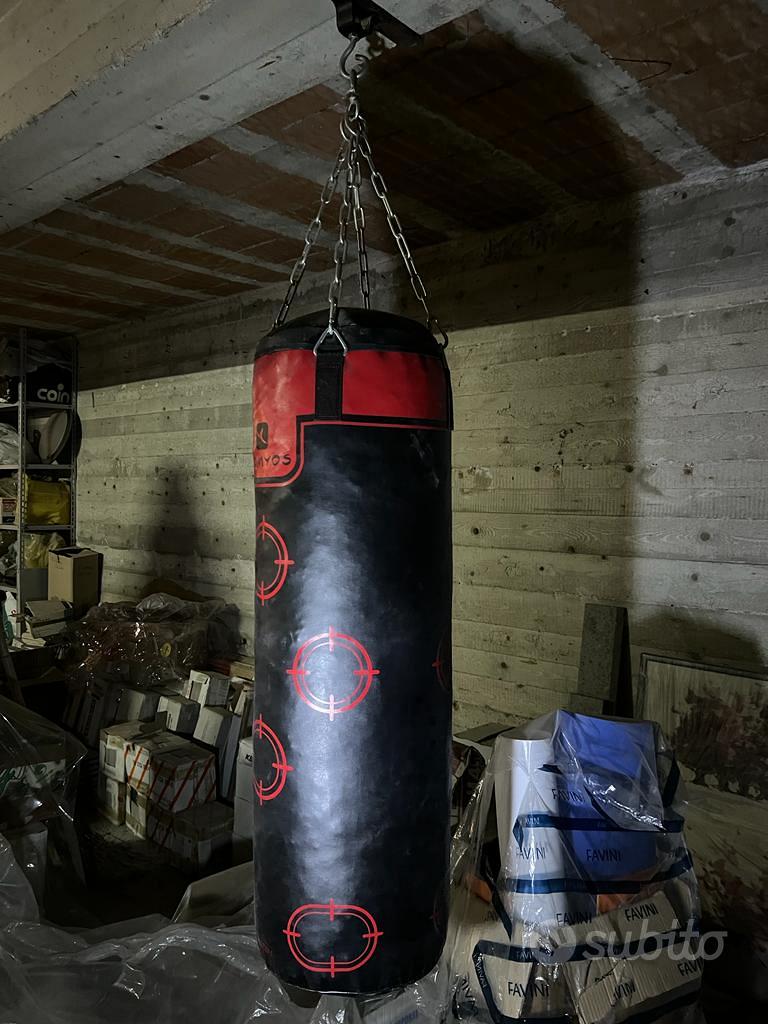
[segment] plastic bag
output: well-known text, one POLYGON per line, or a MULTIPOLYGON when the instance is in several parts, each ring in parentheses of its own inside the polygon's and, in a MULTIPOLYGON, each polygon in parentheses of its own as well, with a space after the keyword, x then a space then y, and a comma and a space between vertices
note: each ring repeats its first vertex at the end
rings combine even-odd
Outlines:
MULTIPOLYGON (((17 465, 19 461, 19 435, 17 429, 3 422, 0 426, 0 463, 8 465, 17 465)), ((26 440, 26 450, 27 458, 31 458, 34 454, 31 445, 26 440)), ((15 496, 15 487, 13 495, 7 494, 8 497, 15 496)))
POLYGON ((296 1005, 265 966, 253 926, 207 928, 193 923, 171 924, 146 919, 75 933, 38 923, 30 888, 14 862, 8 845, 0 836, 0 1024, 188 1024, 190 1019, 203 1020, 208 1024, 250 1024, 273 1021, 283 1024, 357 1024, 370 1019, 371 1024, 394 1024, 394 1020, 436 1021, 438 1017, 367 1017, 354 1000, 328 996, 309 1006, 296 1005))
POLYGON ((24 534, 23 536, 24 568, 34 568, 47 569, 49 552, 65 546, 66 542, 59 533, 45 534, 24 534))
POLYGON ((70 484, 63 482, 55 482, 38 480, 25 477, 24 481, 27 523, 36 524, 69 525, 70 513, 70 484))
POLYGON ((453 992, 453 1020, 487 1022, 558 1018, 588 1024, 613 1024, 655 1008, 662 1017, 666 1006, 675 1022, 696 1020, 702 964, 697 952, 698 891, 683 836, 684 804, 677 765, 659 729, 652 723, 592 717, 559 711, 497 737, 491 761, 453 844, 454 896, 448 946, 453 992))
POLYGON ((40 904, 44 905, 46 885, 66 884, 73 877, 82 881, 84 875, 74 823, 74 814, 80 765, 86 752, 80 743, 59 727, 26 708, 0 697, 0 831, 14 853, 40 904), (55 877, 49 878, 51 868, 55 877))
POLYGON ((72 645, 66 666, 72 679, 81 684, 89 684, 95 679, 112 680, 140 687, 148 687, 188 678, 189 670, 205 666, 213 655, 226 651, 230 655, 238 649, 237 608, 222 601, 189 602, 163 594, 154 594, 135 605, 125 602, 99 605, 91 610, 72 631, 72 645))

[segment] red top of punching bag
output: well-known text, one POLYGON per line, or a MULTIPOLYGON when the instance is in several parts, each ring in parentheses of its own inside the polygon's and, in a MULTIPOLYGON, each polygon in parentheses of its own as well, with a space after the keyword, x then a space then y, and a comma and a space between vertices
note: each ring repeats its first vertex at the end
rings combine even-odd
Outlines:
POLYGON ((412 319, 378 311, 345 308, 338 311, 337 329, 348 347, 346 354, 335 338, 327 338, 315 354, 314 347, 328 327, 327 310, 288 321, 261 340, 256 349, 253 378, 254 475, 258 486, 283 486, 297 478, 302 468, 305 429, 328 423, 396 428, 451 429, 452 409, 449 374, 443 348, 424 325, 412 319))

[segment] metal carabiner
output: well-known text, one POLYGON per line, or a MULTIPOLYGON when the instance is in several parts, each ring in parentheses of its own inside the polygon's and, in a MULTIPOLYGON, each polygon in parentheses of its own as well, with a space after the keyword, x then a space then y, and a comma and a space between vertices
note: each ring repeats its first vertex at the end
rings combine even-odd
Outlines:
POLYGON ((316 357, 319 350, 326 340, 330 337, 334 338, 340 343, 345 357, 350 349, 340 333, 335 324, 329 323, 325 330, 313 347, 313 353, 316 357))

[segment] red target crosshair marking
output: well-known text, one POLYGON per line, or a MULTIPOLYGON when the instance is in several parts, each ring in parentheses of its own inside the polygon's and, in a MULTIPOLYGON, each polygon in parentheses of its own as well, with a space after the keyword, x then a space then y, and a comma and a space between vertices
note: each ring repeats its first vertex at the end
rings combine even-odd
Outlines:
POLYGON ((295 687, 301 699, 315 710, 327 715, 331 721, 337 715, 350 710, 360 704, 367 694, 373 681, 373 677, 380 674, 379 670, 374 668, 370 657, 365 647, 352 637, 338 632, 330 626, 328 632, 316 636, 305 642, 297 651, 292 667, 286 671, 293 677, 295 687), (352 673, 356 680, 355 685, 350 691, 341 697, 331 693, 326 697, 312 691, 308 678, 311 674, 308 666, 313 655, 319 651, 326 649, 332 653, 336 648, 351 652, 358 666, 352 673))
POLYGON ((293 767, 287 763, 286 753, 282 744, 275 733, 263 720, 261 714, 253 723, 253 729, 254 737, 266 740, 272 749, 273 755, 271 767, 274 771, 274 776, 267 786, 262 780, 254 778, 253 786, 260 805, 274 799, 281 793, 286 781, 288 772, 292 771, 293 767))
POLYGON ((296 961, 305 969, 311 972, 329 974, 332 978, 341 973, 349 973, 358 969, 368 962, 375 952, 379 938, 384 934, 378 928, 373 916, 363 908, 355 905, 337 904, 332 900, 327 904, 307 904, 299 907, 291 915, 286 927, 283 931, 286 936, 290 952, 296 961), (302 934, 299 930, 300 923, 311 916, 327 918, 331 923, 342 916, 358 920, 362 925, 361 940, 365 940, 365 944, 358 955, 351 960, 337 960, 332 952, 327 960, 315 960, 300 950, 299 944, 302 934))
MULTIPOLYGON (((274 546, 276 558, 270 559, 276 568, 274 576, 270 581, 260 580, 257 585, 256 591, 257 597, 263 606, 266 602, 276 596, 284 584, 288 573, 288 567, 295 563, 288 556, 288 550, 284 539, 277 529, 273 526, 262 516, 256 532, 257 540, 270 543, 274 546)), ((269 564, 270 558, 264 558, 264 564, 269 564)), ((257 567, 263 561, 257 557, 257 567)))

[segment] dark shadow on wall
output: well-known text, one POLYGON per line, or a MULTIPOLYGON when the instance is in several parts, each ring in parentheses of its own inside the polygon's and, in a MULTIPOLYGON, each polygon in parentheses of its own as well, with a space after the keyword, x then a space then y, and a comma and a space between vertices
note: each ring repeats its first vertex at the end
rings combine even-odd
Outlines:
POLYGON ((223 598, 229 607, 217 616, 208 633, 208 641, 217 648, 211 653, 232 655, 250 640, 241 634, 244 609, 239 607, 236 593, 235 569, 230 567, 233 577, 230 591, 224 590, 221 577, 216 580, 207 580, 203 559, 210 565, 218 559, 229 562, 233 554, 227 532, 218 522, 206 519, 205 508, 206 491, 218 490, 213 483, 205 484, 206 479, 210 481, 217 465, 214 460, 207 477, 200 477, 199 493, 190 489, 189 482, 179 470, 163 466, 159 460, 148 496, 148 526, 136 540, 138 558, 147 553, 151 562, 142 569, 148 580, 141 590, 139 597, 162 593, 193 602, 223 598))
MULTIPOLYGON (((465 223, 466 237, 425 253, 419 263, 437 317, 457 338, 448 351, 455 391, 454 477, 456 710, 472 709, 477 722, 498 720, 499 710, 474 694, 489 677, 509 701, 503 712, 529 719, 531 703, 556 686, 566 638, 579 637, 584 602, 629 603, 633 600, 632 525, 638 506, 634 469, 635 427, 631 383, 636 371, 635 331, 629 315, 619 331, 606 331, 603 320, 570 322, 571 315, 631 306, 639 291, 638 190, 676 175, 645 152, 597 107, 579 79, 576 63, 546 59, 479 31, 462 45, 436 50, 407 69, 408 55, 397 54, 400 71, 363 78, 362 93, 378 163, 392 191, 407 191, 415 178, 420 200, 465 223), (427 167, 409 164, 408 155, 420 137, 435 139, 434 161, 427 167), (549 651, 524 647, 515 628, 560 637, 549 651), (470 94, 479 68, 486 85, 503 76, 509 84, 480 98, 470 94), (489 240, 475 234, 503 224, 511 227, 489 240), (481 138, 473 149, 469 135, 481 138)), ((562 706, 601 711, 594 695, 564 692, 556 697, 562 706)), ((400 279, 395 308, 418 318, 420 312, 406 280, 400 279)))
POLYGON ((187 600, 196 600, 203 595, 194 581, 187 582, 190 567, 199 557, 208 533, 197 519, 195 502, 190 502, 188 489, 183 487, 180 472, 159 463, 149 488, 147 507, 147 528, 143 535, 144 550, 151 562, 146 575, 152 578, 142 590, 141 596, 162 592, 187 600))

